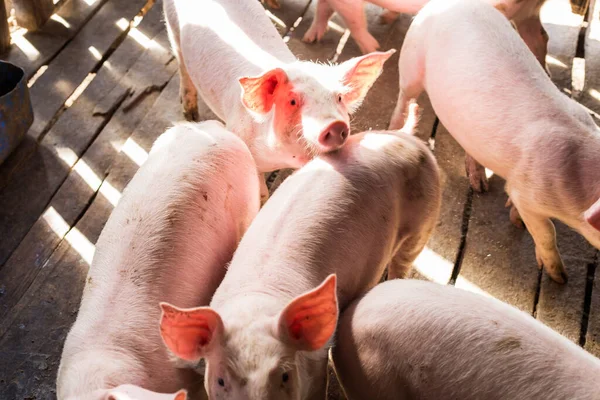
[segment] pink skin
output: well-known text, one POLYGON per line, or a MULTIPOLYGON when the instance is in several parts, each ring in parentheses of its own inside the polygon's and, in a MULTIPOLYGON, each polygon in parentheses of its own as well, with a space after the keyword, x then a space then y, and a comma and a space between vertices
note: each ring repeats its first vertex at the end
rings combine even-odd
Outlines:
MULTIPOLYGON (((198 119, 197 101, 198 93, 214 113, 226 123, 227 128, 242 138, 255 158, 259 172, 268 172, 283 168, 299 168, 316 155, 334 151, 344 144, 349 134, 349 115, 357 109, 382 70, 384 63, 394 52, 376 53, 352 59, 338 65, 327 65, 300 61, 291 53, 257 0, 208 0, 202 1, 164 0, 164 8, 170 40, 180 66, 181 86, 180 93, 186 118, 192 120, 198 119), (331 124, 346 125, 343 129, 330 130, 331 124)), ((263 184, 263 196, 268 195, 263 184)))
POLYGON ((380 284, 363 297, 352 304, 342 313, 332 355, 337 375, 349 400, 371 399, 376 392, 378 400, 420 399, 425 400, 452 399, 470 400, 537 399, 569 399, 588 400, 597 399, 599 391, 600 361, 578 346, 525 313, 500 301, 452 287, 418 280, 395 280, 380 284))
POLYGON ((136 394, 143 399, 153 399, 149 391, 160 393, 174 393, 183 388, 187 389, 191 400, 205 397, 201 379, 195 371, 181 367, 189 365, 173 358, 163 346, 158 329, 160 314, 159 301, 164 300, 186 307, 207 305, 220 282, 237 245, 259 208, 259 182, 255 164, 245 144, 216 121, 207 121, 200 124, 180 124, 169 130, 156 141, 146 161, 132 179, 102 231, 87 279, 78 316, 66 340, 57 379, 58 399, 89 400, 106 399, 107 393, 114 393, 115 400, 136 394))
MULTIPOLYGON (((315 17, 310 27, 302 39, 308 43, 321 40, 327 29, 327 24, 334 12, 338 12, 343 19, 360 49, 365 54, 375 51, 380 47, 378 42, 368 31, 363 0, 318 0, 315 17)), ((544 67, 547 50, 548 36, 541 23, 539 13, 541 7, 545 0, 483 0, 501 8, 508 18, 514 21, 522 38, 544 67)), ((382 23, 392 23, 400 13, 416 15, 430 0, 374 0, 369 1, 387 10, 381 16, 382 23)))
POLYGON ((425 90, 439 119, 468 154, 467 166, 472 187, 477 190, 487 185, 482 164, 507 181, 506 190, 510 196, 511 220, 518 225, 520 218, 535 240, 537 264, 545 268, 551 278, 562 284, 568 278, 556 244, 556 234, 551 218, 556 218, 578 231, 596 248, 600 248, 599 208, 600 186, 595 172, 600 164, 600 131, 586 111, 577 103, 560 92, 502 14, 482 2, 450 0, 434 0, 417 15, 406 36, 400 57, 399 66, 401 72, 399 97, 389 128, 401 126, 410 100, 417 97, 425 90), (480 17, 476 20, 465 17, 476 13, 480 17))
POLYGON ((295 399, 324 398, 327 378, 326 372, 328 340, 331 336, 334 310, 343 309, 354 298, 377 284, 388 265, 390 278, 404 277, 430 236, 438 217, 441 196, 438 167, 432 154, 422 142, 404 133, 412 131, 412 122, 403 132, 370 132, 351 136, 345 146, 337 152, 318 157, 285 180, 261 210, 241 242, 224 279, 209 306, 184 311, 165 304, 161 327, 166 345, 179 355, 195 361, 202 357, 207 361, 206 389, 212 399, 295 399), (324 289, 333 290, 332 273, 337 277, 337 297, 324 289), (180 321, 194 321, 198 329, 186 328, 180 321))

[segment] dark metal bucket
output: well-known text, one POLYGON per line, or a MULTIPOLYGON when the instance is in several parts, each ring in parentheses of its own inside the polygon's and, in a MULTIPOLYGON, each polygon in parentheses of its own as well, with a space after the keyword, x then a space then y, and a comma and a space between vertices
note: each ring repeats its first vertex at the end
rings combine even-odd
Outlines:
POLYGON ((0 163, 2 163, 8 156, 19 144, 25 136, 28 130, 33 123, 34 117, 25 75, 24 71, 20 68, 12 64, 0 60, 0 163))

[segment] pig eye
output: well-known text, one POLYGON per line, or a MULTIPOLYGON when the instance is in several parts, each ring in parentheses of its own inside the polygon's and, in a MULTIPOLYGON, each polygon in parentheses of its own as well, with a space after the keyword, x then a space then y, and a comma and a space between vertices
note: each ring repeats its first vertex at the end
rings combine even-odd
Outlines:
POLYGON ((289 375, 286 371, 285 374, 284 372, 282 376, 282 380, 285 384, 289 379, 289 375))
POLYGON ((294 99, 293 98, 290 102, 291 105, 294 106, 296 105, 296 100, 294 99))
POLYGON ((342 101, 342 96, 340 95, 338 95, 338 102, 341 103, 342 101))
POLYGON ((225 383, 223 379, 222 378, 218 378, 217 383, 218 381, 219 386, 224 387, 225 383))

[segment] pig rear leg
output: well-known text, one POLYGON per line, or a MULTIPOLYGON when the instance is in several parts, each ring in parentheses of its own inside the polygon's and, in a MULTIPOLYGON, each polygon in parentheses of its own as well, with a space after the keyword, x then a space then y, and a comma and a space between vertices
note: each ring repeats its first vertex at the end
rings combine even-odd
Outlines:
POLYGON ((403 279, 408 277, 412 269, 412 265, 414 261, 423 250, 430 236, 433 229, 433 223, 432 226, 415 235, 410 236, 404 240, 388 266, 387 277, 388 280, 395 279, 403 279))
POLYGON ((525 226, 533 238, 535 245, 536 258, 539 268, 544 268, 552 280, 558 283, 566 283, 568 278, 557 245, 555 227, 550 219, 524 207, 519 207, 518 198, 511 192, 511 198, 514 206, 518 209, 525 226))
POLYGON ((364 4, 363 0, 327 0, 332 8, 342 17, 347 26, 350 31, 352 36, 363 54, 371 53, 377 50, 380 46, 378 42, 368 31, 366 16, 364 10, 364 4))
POLYGON ((465 153, 465 165, 467 177, 469 178, 470 184, 474 191, 481 193, 489 190, 488 180, 485 172, 485 168, 480 164, 471 156, 467 153, 465 153))
POLYGON ((199 121, 198 104, 198 95, 197 90, 193 83, 182 58, 179 56, 180 88, 180 100, 183 106, 184 118, 189 121, 199 121))
POLYGON ((317 4, 315 16, 310 27, 304 35, 302 40, 305 42, 310 43, 321 40, 327 30, 329 20, 334 12, 333 8, 329 5, 328 0, 319 0, 317 4))

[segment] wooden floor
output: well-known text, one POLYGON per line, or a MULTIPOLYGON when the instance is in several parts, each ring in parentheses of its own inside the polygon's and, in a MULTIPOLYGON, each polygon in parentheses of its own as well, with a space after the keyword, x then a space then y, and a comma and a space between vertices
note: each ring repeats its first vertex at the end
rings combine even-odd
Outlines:
MULTIPOLYGON (((0 399, 55 399, 55 379, 63 343, 77 312, 81 294, 97 238, 128 181, 143 162, 154 140, 169 126, 183 117, 179 103, 177 65, 169 50, 160 1, 134 0, 66 0, 42 31, 18 37, 10 53, 2 58, 22 66, 30 79, 31 93, 36 120, 20 148, 0 167, 0 399)), ((596 355, 600 357, 600 273, 597 250, 588 245, 581 237, 558 223, 559 246, 566 262, 570 278, 568 285, 558 286, 537 270, 531 236, 509 224, 502 179, 492 176, 490 194, 474 194, 469 188, 464 169, 463 151, 436 118, 426 98, 419 99, 423 112, 418 136, 430 141, 443 172, 445 185, 441 218, 437 230, 415 265, 415 277, 448 283, 499 298, 527 312, 596 355)), ((568 0, 549 0, 543 11, 543 19, 550 36, 549 62, 556 85, 597 114, 600 110, 600 0, 593 7, 589 24, 580 16, 571 14, 568 0)), ((300 40, 312 20, 315 0, 282 0, 283 10, 272 10, 270 16, 294 53, 302 59, 343 61, 360 53, 337 16, 321 44, 309 46, 300 40)), ((397 53, 386 65, 385 71, 352 121, 354 131, 386 128, 397 96, 397 53)), ((367 5, 370 28, 384 49, 399 48, 412 18, 403 15, 391 27, 378 23, 379 8, 367 5)), ((203 103, 199 110, 203 119, 215 118, 203 103)), ((286 175, 282 173, 270 180, 274 189, 286 175)))

